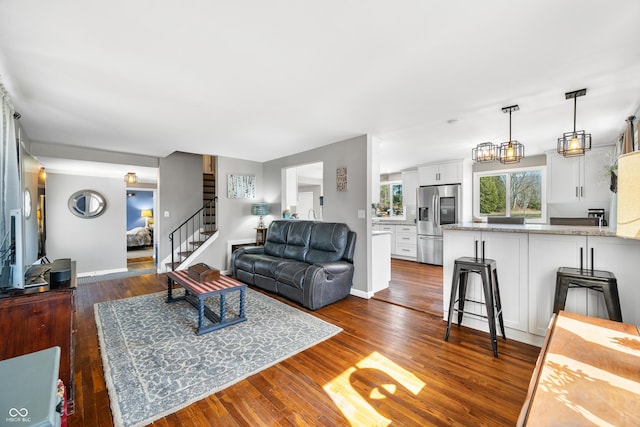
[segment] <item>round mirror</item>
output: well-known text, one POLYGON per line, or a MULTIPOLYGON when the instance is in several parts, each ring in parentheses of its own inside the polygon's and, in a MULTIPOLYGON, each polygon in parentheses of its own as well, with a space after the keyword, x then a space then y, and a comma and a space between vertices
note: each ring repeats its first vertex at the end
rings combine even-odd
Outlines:
POLYGON ((32 207, 31 194, 29 189, 25 187, 24 196, 24 212, 25 218, 29 219, 31 217, 32 207))
POLYGON ((71 212, 75 215, 82 218, 94 218, 104 213, 106 206, 105 198, 98 192, 90 190, 82 190, 73 194, 68 201, 68 206, 71 212))

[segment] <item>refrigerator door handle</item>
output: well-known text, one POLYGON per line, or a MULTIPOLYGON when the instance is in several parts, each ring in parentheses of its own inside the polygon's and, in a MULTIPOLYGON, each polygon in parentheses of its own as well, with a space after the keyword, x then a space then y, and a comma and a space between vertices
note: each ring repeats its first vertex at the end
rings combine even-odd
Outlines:
POLYGON ((437 228, 440 228, 440 223, 439 218, 440 220, 440 215, 439 208, 440 210, 439 201, 439 197, 437 193, 435 196, 434 194, 434 209, 433 213, 434 217, 434 223, 437 228))

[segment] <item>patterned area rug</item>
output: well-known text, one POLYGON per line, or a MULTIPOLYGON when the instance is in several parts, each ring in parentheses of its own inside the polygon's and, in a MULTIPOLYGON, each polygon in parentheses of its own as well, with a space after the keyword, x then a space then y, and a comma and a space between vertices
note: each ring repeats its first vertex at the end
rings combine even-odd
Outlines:
MULTIPOLYGON (((214 393, 320 342, 340 332, 340 328, 248 288, 246 294, 246 313, 247 321, 199 336, 195 333, 197 325, 197 311, 185 300, 167 305, 165 292, 95 304, 94 308, 106 380, 115 426, 140 426, 145 425, 214 393)), ((239 292, 231 292, 227 297, 227 309, 230 316, 237 315, 239 292)), ((219 297, 211 297, 206 304, 218 305, 219 297)))

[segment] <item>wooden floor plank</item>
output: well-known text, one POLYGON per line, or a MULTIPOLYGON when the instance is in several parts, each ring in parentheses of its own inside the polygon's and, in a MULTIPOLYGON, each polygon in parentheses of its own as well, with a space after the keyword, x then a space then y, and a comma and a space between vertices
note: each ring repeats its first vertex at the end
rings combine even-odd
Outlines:
MULTIPOLYGON (((339 302, 310 313, 342 328, 343 332, 230 387, 154 423, 158 426, 205 425, 243 426, 256 425, 368 425, 376 417, 386 418, 396 425, 461 425, 514 425, 523 404, 539 348, 512 341, 499 341, 500 358, 493 358, 488 334, 456 326, 448 343, 443 340, 441 268, 405 261, 393 260, 391 291, 387 295, 368 300, 350 296, 339 302), (407 378, 412 378, 422 386, 419 390, 406 386, 407 378), (341 390, 333 399, 327 390, 341 390)), ((166 290, 166 276, 152 274, 79 285, 76 295, 76 345, 75 352, 76 412, 68 418, 69 427, 113 425, 102 367, 93 308, 94 303, 166 290)))

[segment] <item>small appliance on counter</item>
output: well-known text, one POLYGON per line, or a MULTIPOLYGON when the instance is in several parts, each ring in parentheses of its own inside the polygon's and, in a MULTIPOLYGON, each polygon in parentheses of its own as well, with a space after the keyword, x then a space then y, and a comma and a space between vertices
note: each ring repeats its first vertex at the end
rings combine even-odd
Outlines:
POLYGON ((607 226, 607 222, 605 218, 605 210, 603 209, 588 209, 588 217, 591 218, 598 218, 602 226, 607 226))

